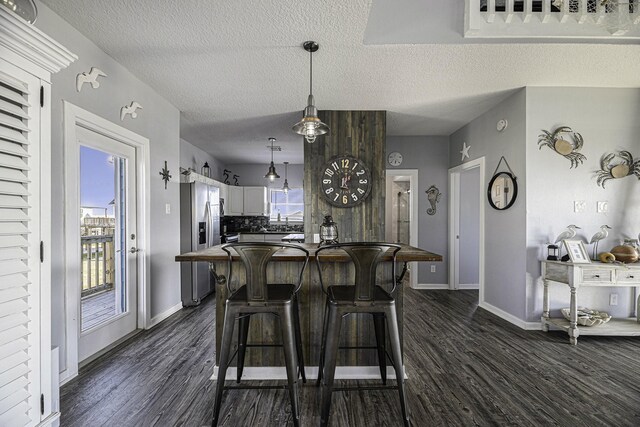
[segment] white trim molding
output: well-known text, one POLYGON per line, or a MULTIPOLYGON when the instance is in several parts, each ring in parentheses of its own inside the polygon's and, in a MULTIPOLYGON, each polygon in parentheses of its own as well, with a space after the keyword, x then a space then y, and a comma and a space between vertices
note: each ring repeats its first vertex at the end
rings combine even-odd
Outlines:
POLYGON ((490 304, 482 301, 479 305, 480 308, 484 309, 508 322, 525 330, 541 330, 541 322, 528 322, 521 319, 505 311, 490 304))
POLYGON ((79 362, 78 343, 80 335, 78 327, 79 319, 78 305, 80 272, 79 218, 76 212, 80 212, 79 199, 79 151, 76 133, 77 125, 133 147, 136 152, 138 190, 137 195, 137 246, 141 251, 138 256, 138 309, 137 329, 145 329, 150 322, 150 212, 150 148, 148 139, 64 100, 63 102, 64 174, 65 237, 64 248, 65 267, 64 271, 66 312, 65 317, 66 345, 66 369, 60 373, 61 385, 78 375, 79 362))
MULTIPOLYGON (((0 7, 0 45, 6 48, 18 56, 31 63, 35 64, 44 70, 49 73, 55 73, 67 67, 78 58, 77 56, 37 28, 3 7, 0 7)), ((48 75, 46 80, 49 81, 48 75)))
POLYGON ((182 310, 183 306, 181 302, 180 302, 161 313, 157 315, 150 319, 145 328, 146 329, 150 329, 154 327, 174 314, 181 310, 182 310))

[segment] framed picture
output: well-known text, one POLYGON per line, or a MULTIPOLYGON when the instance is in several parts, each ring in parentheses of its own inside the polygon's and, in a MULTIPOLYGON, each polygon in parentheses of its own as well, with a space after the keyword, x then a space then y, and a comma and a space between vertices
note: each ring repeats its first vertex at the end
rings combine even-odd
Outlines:
POLYGON ((582 240, 563 240, 564 245, 572 263, 591 263, 589 256, 582 240))

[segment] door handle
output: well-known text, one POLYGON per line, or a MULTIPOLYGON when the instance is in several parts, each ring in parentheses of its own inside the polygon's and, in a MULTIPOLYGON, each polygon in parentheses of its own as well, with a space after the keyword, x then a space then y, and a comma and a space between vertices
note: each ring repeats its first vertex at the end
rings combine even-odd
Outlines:
POLYGON ((138 252, 142 250, 134 247, 131 247, 129 250, 130 253, 133 254, 137 253, 138 252))

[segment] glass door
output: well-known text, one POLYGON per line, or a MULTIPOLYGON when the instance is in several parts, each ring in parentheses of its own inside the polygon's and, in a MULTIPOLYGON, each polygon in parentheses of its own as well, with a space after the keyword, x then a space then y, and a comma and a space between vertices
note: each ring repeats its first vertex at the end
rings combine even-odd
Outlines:
POLYGON ((117 341, 135 330, 137 326, 137 296, 136 201, 136 172, 135 149, 128 145, 92 131, 78 127, 77 132, 80 154, 80 209, 79 213, 81 256, 80 320, 79 362, 117 341))

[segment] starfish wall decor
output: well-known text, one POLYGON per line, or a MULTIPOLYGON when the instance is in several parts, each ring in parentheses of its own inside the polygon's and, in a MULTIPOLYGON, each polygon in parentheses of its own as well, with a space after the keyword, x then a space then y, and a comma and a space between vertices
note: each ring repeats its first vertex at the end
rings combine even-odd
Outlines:
POLYGON ((167 188, 167 184, 170 180, 172 177, 170 174, 170 172, 167 167, 167 161, 164 162, 164 167, 159 173, 164 181, 165 185, 165 191, 167 188))

